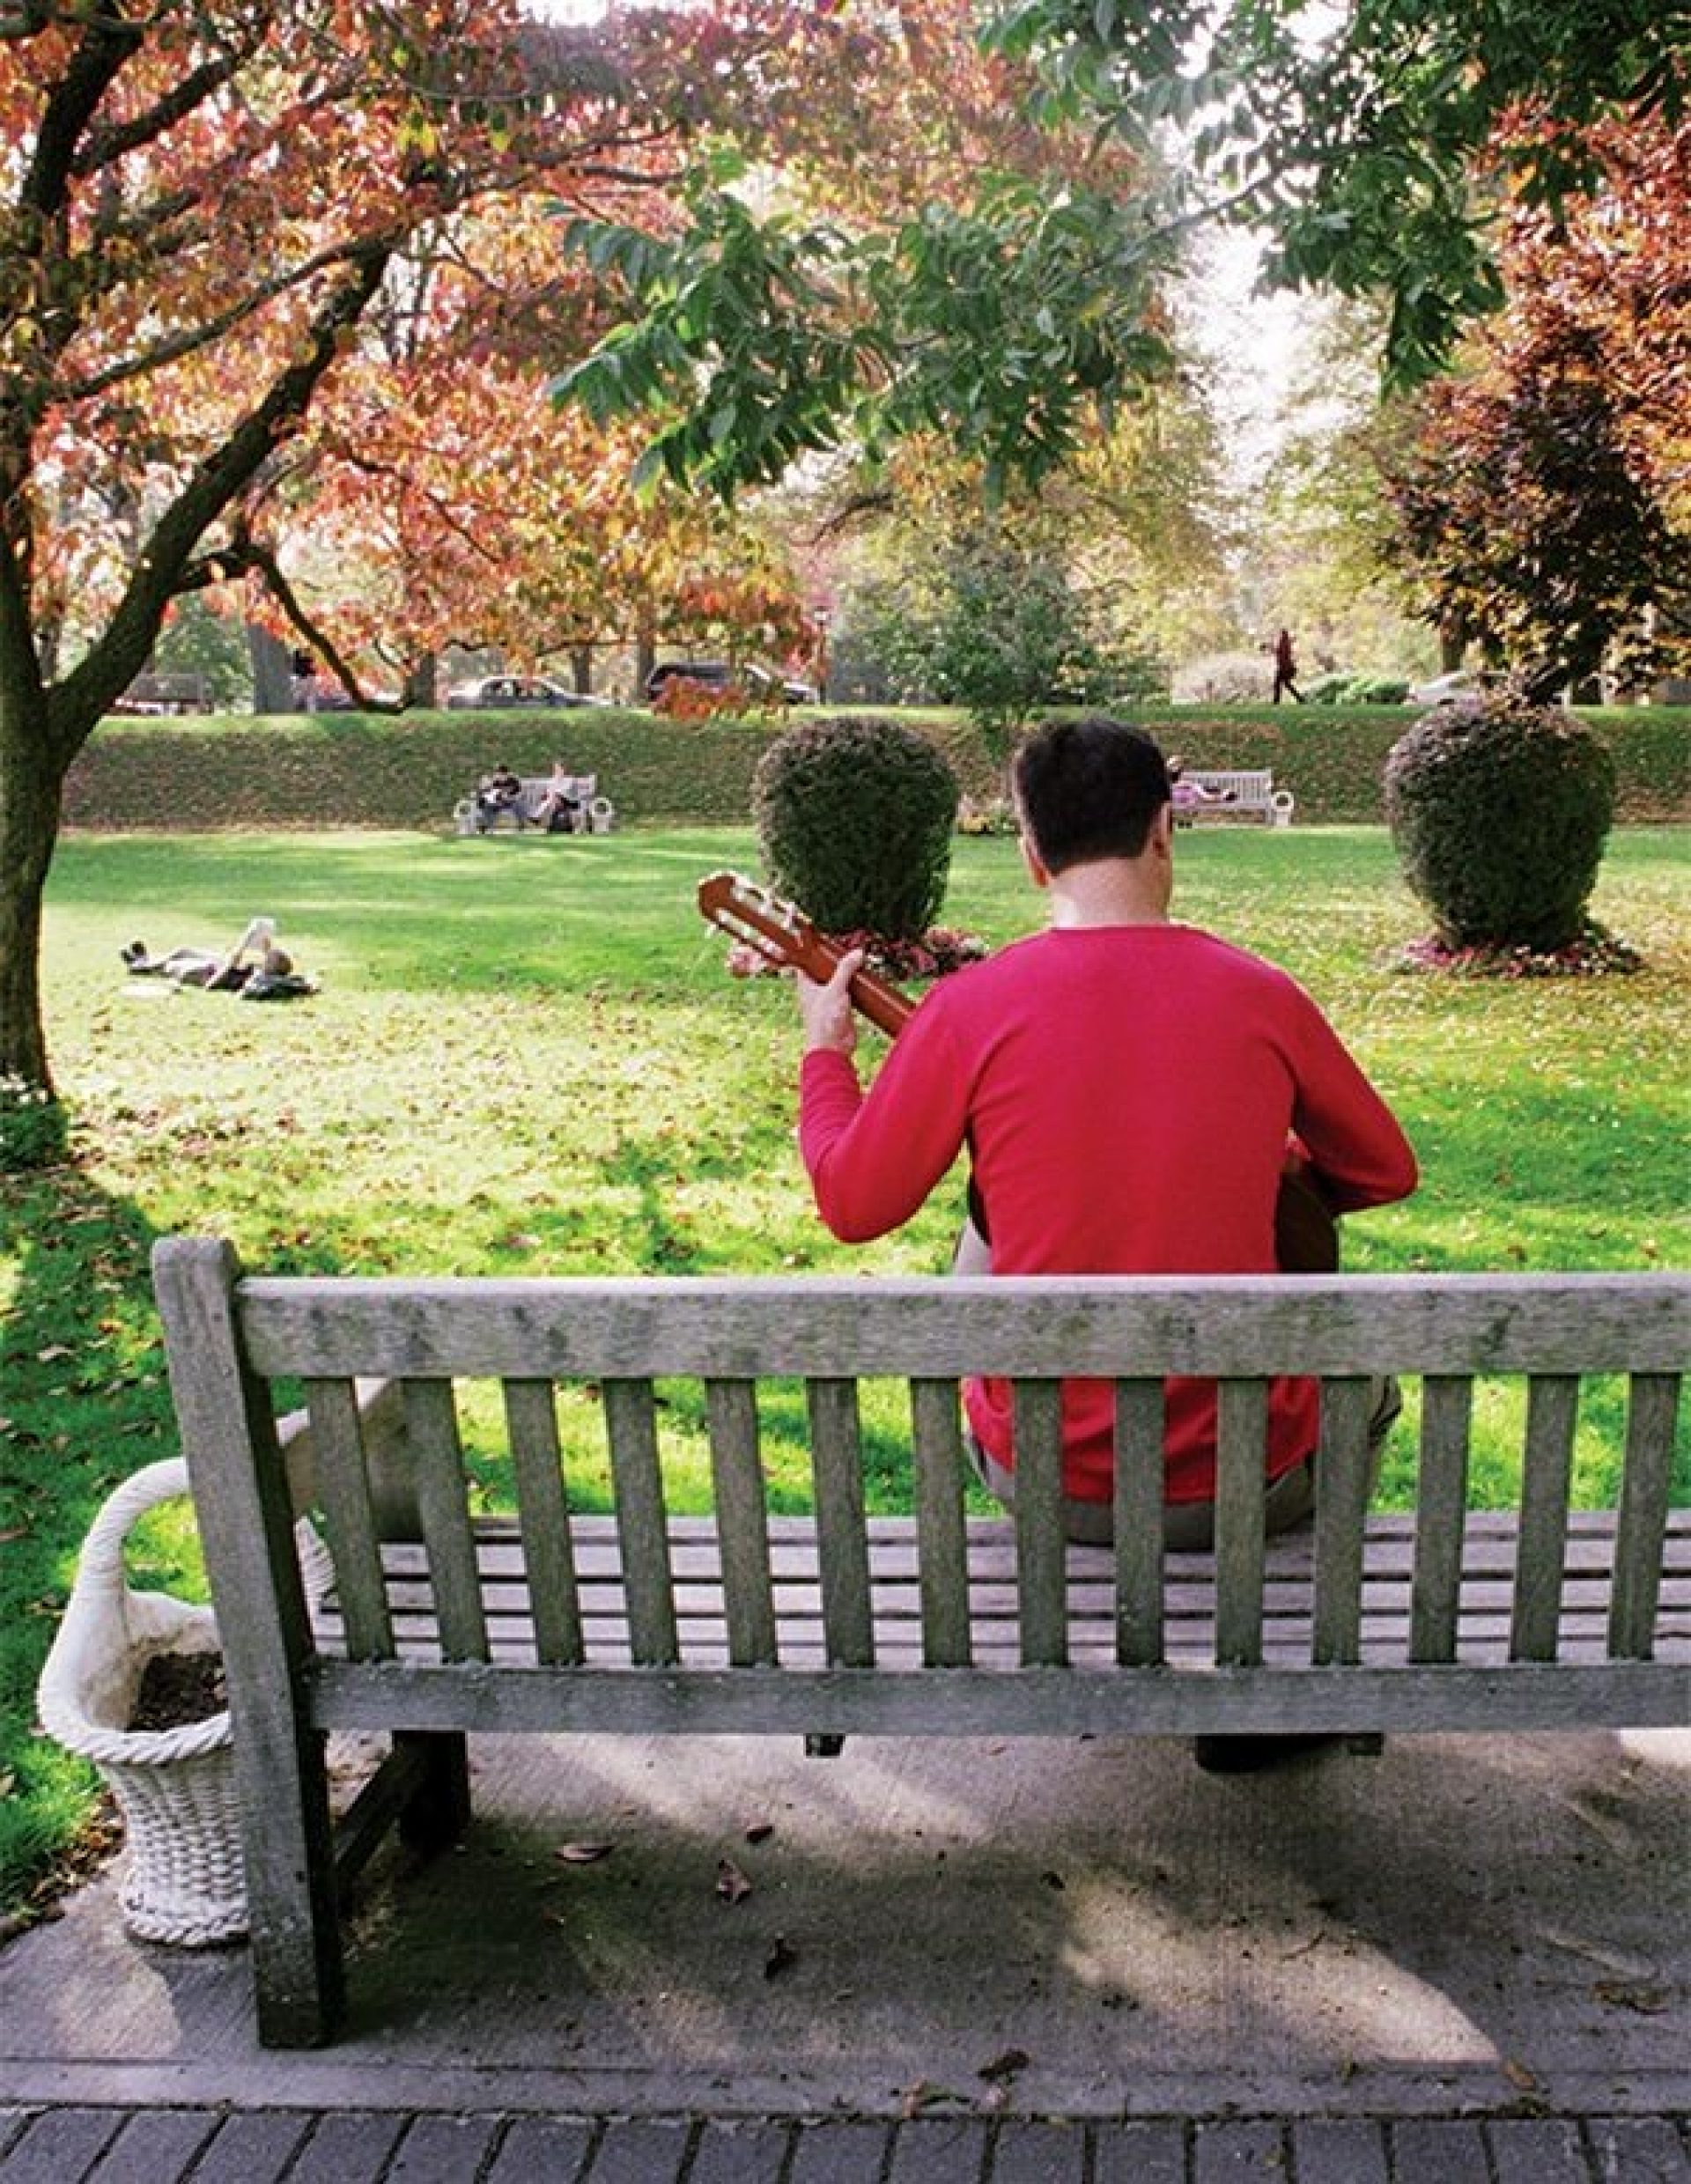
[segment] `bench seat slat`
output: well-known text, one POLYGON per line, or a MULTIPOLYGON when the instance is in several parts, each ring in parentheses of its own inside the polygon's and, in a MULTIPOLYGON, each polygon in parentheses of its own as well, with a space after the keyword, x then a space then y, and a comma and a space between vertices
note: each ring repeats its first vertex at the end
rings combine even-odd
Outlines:
MULTIPOLYGON (((1021 1658, 1023 1591, 1010 1526, 991 1519, 971 1529, 962 1596, 970 1659, 1003 1665, 1021 1658)), ((1408 1659, 1421 1627, 1399 1519, 1379 1518, 1364 1535, 1353 1649, 1365 1664, 1408 1659)), ((875 1657, 894 1664, 920 1656, 931 1634, 926 1598, 912 1561, 911 1520, 870 1519, 868 1606, 875 1657)), ((1515 1625, 1515 1579, 1503 1520, 1497 1518, 1476 1535, 1477 1561, 1463 1573, 1455 1596, 1449 1660, 1508 1658, 1515 1625)), ((668 1597, 676 1657, 693 1664, 727 1644, 727 1616, 719 1544, 702 1519, 676 1519, 675 1583, 668 1597)), ((769 1601, 780 1661, 827 1644, 824 1583, 817 1538, 797 1520, 776 1518, 778 1551, 772 1553, 769 1601)), ((1615 1526, 1613 1513, 1577 1512, 1570 1524, 1569 1571, 1560 1590, 1557 1657, 1597 1657, 1606 1645, 1613 1584, 1597 1556, 1615 1526)), ((1262 1658, 1308 1664, 1316 1651, 1316 1603, 1307 1539, 1267 1542, 1257 1642, 1262 1658)), ((617 1566, 605 1558, 606 1519, 578 1518, 580 1634, 589 1661, 622 1660, 635 1621, 617 1566)), ((535 1659, 530 1583, 509 1525, 491 1524, 480 1540, 484 1615, 500 1651, 535 1659)), ((1166 1557, 1163 1641, 1169 1659, 1217 1659, 1216 1587, 1206 1557, 1166 1557)), ((1115 1645, 1117 1605, 1107 1549, 1067 1549, 1064 1642, 1073 1654, 1109 1656, 1115 1645)), ((439 1656, 425 1550, 410 1543, 388 1543, 381 1551, 388 1571, 387 1605, 399 1649, 439 1656)), ((1691 1659, 1691 1510, 1678 1510, 1667 1523, 1652 1644, 1661 1659, 1691 1659)), ((320 1619, 319 1643, 332 1652, 344 1642, 332 1608, 320 1619)))

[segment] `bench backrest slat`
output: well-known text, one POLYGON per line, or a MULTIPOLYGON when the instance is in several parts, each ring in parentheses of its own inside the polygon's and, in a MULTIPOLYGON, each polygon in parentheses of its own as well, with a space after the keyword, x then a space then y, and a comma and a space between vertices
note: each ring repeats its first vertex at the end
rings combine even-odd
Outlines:
POLYGON ((1423 1383, 1419 1455, 1418 1514, 1413 1571, 1410 1658, 1418 1663, 1451 1662, 1456 1656, 1473 1410, 1473 1380, 1466 1375, 1428 1375, 1423 1383))
POLYGON ((1658 1601, 1680 1383, 1678 1374, 1638 1374, 1631 1379, 1622 1485, 1620 1498, 1610 1635, 1611 1652, 1619 1658, 1650 1659, 1658 1601))
POLYGON ((1162 1518, 1164 1488, 1164 1391, 1161 1378, 1141 1378, 1116 1383, 1114 1439, 1116 1472, 1113 1509, 1117 1598, 1115 1652, 1124 1665, 1156 1665, 1164 1659, 1164 1605, 1162 1518))
POLYGON ((1254 1666, 1262 1659, 1264 1546, 1263 1460, 1268 1412, 1268 1382, 1260 1378, 1222 1382, 1218 1391, 1216 1538, 1217 1597, 1216 1649, 1218 1661, 1227 1665, 1254 1666))
POLYGON ((590 1281, 253 1278, 240 1283, 240 1312, 248 1354, 258 1373, 601 1377, 608 1376, 1042 1376, 1058 1356, 1073 1374, 1366 1374, 1378 1371, 1680 1371, 1691 1340, 1691 1279, 1665 1273, 1639 1277, 1452 1276, 1429 1282, 1388 1276, 1072 1277, 788 1281, 689 1277, 590 1281))
POLYGON ((578 1579, 568 1516, 553 1388, 548 1380, 506 1380, 502 1393, 525 1547, 537 1658, 543 1664, 568 1666, 584 1659, 578 1579))
POLYGON ((647 1377, 606 1378, 602 1387, 613 1477, 616 1512, 632 1660, 641 1666, 669 1665, 681 1657, 673 1595, 673 1576, 657 1435, 655 1391, 647 1377))
POLYGON ((444 1658, 450 1661, 485 1661, 488 1656, 487 1629, 476 1566, 475 1540, 468 1499, 468 1487, 452 1384, 431 1378, 403 1383, 405 1423, 414 1465, 418 1505, 444 1658))
POLYGON ((1371 1391, 1366 1379, 1349 1376, 1324 1381, 1321 1391, 1319 1447, 1317 1458, 1320 1485, 1315 1519, 1316 1577, 1313 1645, 1315 1661, 1323 1666, 1354 1662, 1359 1658, 1363 1520, 1370 1492, 1368 1431, 1371 1391))
POLYGON ((355 1659, 380 1658, 393 1652, 393 1632, 380 1559, 378 1525, 373 1502, 353 1382, 340 1378, 306 1381, 305 1391, 314 1449, 317 1491, 321 1502, 335 1561, 337 1591, 349 1654, 355 1659))
POLYGON ((807 1391, 818 1543, 819 1574, 829 1664, 835 1666, 869 1666, 875 1656, 860 1424, 856 1385, 852 1380, 813 1381, 807 1391))
POLYGON ((917 1376, 910 1383, 916 1515, 924 1660, 928 1666, 967 1666, 971 1658, 964 1476, 965 1465, 959 1409, 959 1389, 955 1380, 917 1376))
POLYGON ((1022 1661, 1025 1666, 1063 1665, 1067 1658, 1066 1549, 1061 1515, 1061 1383, 1052 1379, 1018 1379, 1013 1386, 1013 1428, 1016 1454, 1015 1479, 1016 1556, 1022 1661))
POLYGON ((1519 1542, 1511 1614, 1510 1659, 1549 1661, 1555 1658, 1561 1615, 1579 1381, 1574 1375, 1539 1375, 1530 1380, 1523 1465, 1519 1542))
POLYGON ((754 1381, 738 1378, 708 1380, 705 1389, 715 1508, 720 1543, 725 1615, 730 1662, 737 1666, 774 1664, 778 1658, 777 1625, 772 1589, 765 1487, 761 1468, 754 1381))

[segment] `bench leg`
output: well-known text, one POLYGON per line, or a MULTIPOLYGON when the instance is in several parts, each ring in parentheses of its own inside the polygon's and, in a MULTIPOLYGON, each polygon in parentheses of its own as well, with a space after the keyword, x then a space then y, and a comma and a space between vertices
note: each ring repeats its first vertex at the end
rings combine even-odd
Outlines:
POLYGON ((346 1977, 322 1738, 308 1731, 302 1738, 292 1783, 270 1773, 255 1786, 249 1776, 244 1789, 270 1817, 260 1835, 248 1835, 247 1863, 250 1935, 259 2041, 265 2048, 296 2048, 321 2046, 333 2038, 344 2012, 346 1977))
POLYGON ((399 1834, 407 1847, 427 1856, 448 1847, 461 1837, 471 1816, 467 1746, 463 1735, 430 1732, 401 1732, 395 1736, 395 1747, 403 1746, 422 1766, 421 1778, 399 1815, 399 1834))

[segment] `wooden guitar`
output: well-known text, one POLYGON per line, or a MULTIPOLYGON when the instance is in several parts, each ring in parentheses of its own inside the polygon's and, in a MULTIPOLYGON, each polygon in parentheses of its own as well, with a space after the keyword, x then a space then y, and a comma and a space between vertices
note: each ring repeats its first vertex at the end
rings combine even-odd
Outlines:
MULTIPOLYGON (((831 978, 846 950, 820 933, 802 911, 757 883, 732 872, 713 874, 699 882, 697 898, 701 915, 779 968, 797 970, 823 984, 831 978)), ((1276 1256, 1281 1272, 1330 1273, 1340 1264, 1336 1219, 1311 1166, 1299 1149, 1289 1145, 1281 1174, 1275 1218, 1276 1256)), ((849 997, 860 1014, 890 1037, 896 1036, 914 1012, 915 1004, 902 992, 868 970, 859 970, 849 983, 849 997)), ((971 1214, 985 1233, 978 1196, 971 1182, 971 1214)))

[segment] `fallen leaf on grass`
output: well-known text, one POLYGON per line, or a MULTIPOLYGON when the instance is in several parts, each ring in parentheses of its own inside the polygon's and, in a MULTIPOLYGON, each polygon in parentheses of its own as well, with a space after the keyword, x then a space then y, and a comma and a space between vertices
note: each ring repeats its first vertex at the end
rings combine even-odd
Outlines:
POLYGON ((788 1971, 798 1960, 797 1952, 786 1941, 784 1937, 777 1936, 764 1965, 764 1975, 766 1980, 772 1980, 788 1971))
POLYGON ((741 1901, 753 1892, 753 1883, 731 1858, 724 1856, 719 1860, 714 1893, 730 1903, 741 1901))
POLYGON ((556 1847, 553 1855, 558 1861, 568 1864, 587 1864, 599 1862, 609 1856, 615 1846, 609 1842, 583 1841, 568 1843, 556 1847))

